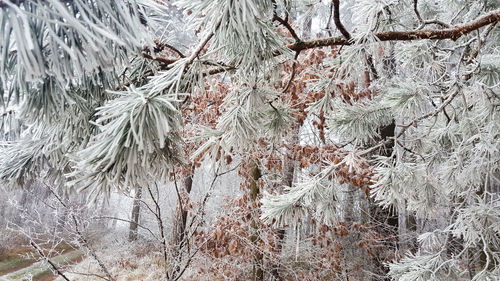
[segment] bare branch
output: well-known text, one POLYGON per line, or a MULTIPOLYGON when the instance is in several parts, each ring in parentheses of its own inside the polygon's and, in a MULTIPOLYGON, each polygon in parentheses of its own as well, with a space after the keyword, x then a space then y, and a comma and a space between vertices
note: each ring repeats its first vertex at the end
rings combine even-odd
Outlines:
POLYGON ((341 22, 340 17, 340 11, 339 7, 340 3, 340 0, 332 0, 334 13, 333 13, 335 25, 340 32, 345 38, 345 39, 350 40, 351 38, 351 36, 344 26, 341 22))
POLYGON ((37 244, 32 241, 30 241, 30 245, 34 248, 43 259, 52 267, 55 272, 65 280, 70 281, 58 267, 44 254, 42 250, 37 244))
MULTIPOLYGON (((92 217, 92 219, 109 219, 114 220, 121 221, 129 223, 135 223, 130 220, 120 218, 109 216, 95 216, 97 217, 92 217)), ((137 224, 138 227, 143 229, 149 232, 154 238, 159 240, 156 236, 151 230, 146 227, 143 226, 139 224, 137 224)))
POLYGON ((277 5, 275 0, 272 0, 272 2, 274 6, 273 21, 277 21, 287 29, 295 40, 297 42, 303 41, 299 38, 299 37, 295 31, 288 22, 288 14, 286 14, 286 16, 284 19, 278 16, 277 11, 277 5))
MULTIPOLYGON (((159 232, 160 232, 161 241, 163 252, 163 256, 165 264, 165 272, 167 280, 170 280, 170 275, 167 266, 168 264, 166 239, 164 233, 164 228, 163 221, 161 215, 161 209, 156 197, 153 194, 150 187, 148 186, 147 185, 147 189, 156 207, 156 210, 155 215, 157 220, 159 232)), ((157 183, 155 183, 155 185, 158 191, 157 183)))
MULTIPOLYGON (((442 40, 447 39, 456 40, 462 36, 479 29, 487 25, 500 21, 500 8, 478 18, 469 22, 446 29, 434 29, 384 32, 374 33, 374 36, 380 41, 402 41, 425 40, 442 40)), ((290 50, 297 51, 332 46, 351 45, 355 43, 342 36, 340 37, 331 37, 327 38, 296 42, 287 46, 290 50)), ((145 58, 159 61, 168 65, 179 60, 178 58, 168 58, 160 57, 154 58, 146 53, 145 58)), ((234 66, 226 66, 211 69, 206 72, 206 75, 212 75, 234 69, 234 66)), ((190 59, 194 60, 194 57, 197 56, 203 47, 213 35, 213 33, 207 38, 193 54, 190 59)), ((275 53, 276 57, 281 53, 275 53)))
POLYGON ((421 16, 418 10, 418 0, 414 0, 413 3, 413 8, 416 16, 422 27, 425 25, 424 21, 421 16))
MULTIPOLYGON (((423 40, 427 39, 434 40, 438 40, 449 39, 456 40, 462 36, 489 24, 497 22, 500 20, 500 9, 497 9, 470 22, 447 29, 432 29, 422 30, 400 31, 385 32, 375 33, 374 36, 381 41, 402 41, 423 40)), ((295 51, 329 46, 346 45, 354 44, 343 37, 332 37, 328 38, 306 41, 294 44, 288 47, 295 51)))
POLYGON ((421 16, 418 10, 418 0, 414 0, 413 4, 413 8, 418 20, 420 24, 420 26, 416 29, 418 30, 422 29, 425 25, 431 24, 435 24, 440 25, 445 28, 451 28, 452 26, 448 24, 436 19, 432 20, 424 20, 421 16))
POLYGON ((154 50, 157 52, 159 52, 165 49, 166 48, 170 49, 178 54, 181 58, 185 58, 185 55, 179 50, 173 46, 169 44, 165 43, 162 43, 158 41, 155 41, 155 43, 156 45, 154 50))

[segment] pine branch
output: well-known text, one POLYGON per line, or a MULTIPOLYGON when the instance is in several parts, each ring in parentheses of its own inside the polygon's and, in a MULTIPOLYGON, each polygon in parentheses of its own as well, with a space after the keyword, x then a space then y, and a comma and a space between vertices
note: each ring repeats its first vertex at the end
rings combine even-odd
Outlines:
MULTIPOLYGON (((374 36, 380 41, 403 41, 426 40, 442 40, 447 39, 456 40, 462 36, 468 34, 485 26, 500 21, 500 9, 497 9, 478 18, 469 22, 449 28, 443 29, 409 30, 411 31, 395 31, 374 33, 374 36)), ((305 50, 331 46, 337 46, 350 45, 355 44, 344 36, 334 37, 304 41, 299 41, 289 45, 287 47, 292 50, 298 52, 305 50)), ((178 58, 171 58, 144 56, 149 59, 153 59, 168 65, 179 60, 178 58)), ((212 75, 223 72, 228 68, 218 68, 216 69, 209 70, 208 74, 212 75)), ((202 50, 198 48, 191 57, 194 61, 194 57, 202 50)), ((200 46, 202 47, 206 45, 207 40, 204 40, 200 46)), ((276 57, 281 53, 275 53, 276 57)), ((233 69, 235 67, 229 67, 229 69, 233 69)), ((211 35, 207 38, 210 39, 211 35)))
MULTIPOLYGON (((433 40, 440 40, 449 39, 456 40, 462 36, 487 25, 493 23, 500 21, 500 9, 497 9, 481 17, 461 25, 458 25, 452 28, 444 29, 434 29, 420 30, 402 31, 382 32, 373 34, 379 41, 403 41, 424 40, 428 39, 433 40)), ((328 46, 349 45, 354 44, 343 37, 332 37, 328 38, 306 41, 287 46, 292 50, 297 51, 328 46)))
MULTIPOLYGON (((218 30, 222 23, 222 21, 224 17, 221 17, 215 26, 213 31, 211 31, 196 49, 190 56, 186 65, 188 65, 190 64, 196 59, 203 49, 208 43, 215 34, 216 31, 218 30)), ((227 13, 227 10, 224 12, 227 13)))

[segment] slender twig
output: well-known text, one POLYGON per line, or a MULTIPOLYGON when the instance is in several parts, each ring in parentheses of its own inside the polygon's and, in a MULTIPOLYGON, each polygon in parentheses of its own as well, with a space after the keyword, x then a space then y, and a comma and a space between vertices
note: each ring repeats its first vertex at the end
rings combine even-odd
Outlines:
POLYGON ((414 12, 420 24, 418 28, 416 29, 418 30, 422 29, 426 25, 431 24, 435 24, 440 25, 445 28, 451 28, 452 26, 442 21, 436 19, 432 20, 424 20, 421 16, 418 9, 418 0, 414 0, 413 2, 413 6, 414 12))
POLYGON ((218 178, 221 176, 231 172, 237 169, 241 164, 240 162, 239 164, 232 168, 223 172, 219 173, 218 172, 219 168, 217 168, 216 172, 208 190, 206 193, 198 210, 194 215, 189 226, 190 229, 193 225, 196 219, 200 214, 203 215, 204 208, 206 204, 206 203, 210 197, 212 191, 218 178))
POLYGON ((123 194, 125 197, 136 200, 142 203, 143 203, 144 206, 154 215, 155 215, 155 212, 149 205, 145 200, 137 198, 135 198, 127 194, 123 194))
POLYGON ((30 241, 30 244, 38 253, 53 269, 56 273, 64 279, 68 281, 70 281, 64 274, 43 252, 37 244, 32 241, 30 241))
POLYGON ((418 153, 407 147, 401 142, 398 139, 396 143, 404 150, 410 153, 418 156, 424 161, 425 161, 425 160, 424 156, 418 153))
POLYGON ((358 155, 361 156, 368 154, 374 151, 379 148, 389 144, 393 143, 394 139, 392 138, 390 138, 380 142, 376 145, 360 152, 358 155))
POLYGON ((334 17, 334 21, 335 25, 340 32, 345 38, 346 40, 350 40, 351 39, 351 35, 350 34, 346 29, 342 23, 340 19, 340 10, 339 6, 340 4, 340 0, 332 0, 334 13, 333 15, 334 17))
MULTIPOLYGON (((97 217, 92 217, 92 219, 107 219, 121 221, 129 223, 134 223, 134 224, 136 223, 130 220, 126 219, 125 219, 109 216, 95 216, 97 217)), ((149 232, 154 238, 159 240, 153 232, 148 228, 144 226, 137 223, 137 225, 138 227, 143 229, 149 232)))
MULTIPOLYGON (((73 222, 75 229, 75 231, 83 247, 87 249, 88 252, 94 259, 99 265, 106 275, 110 281, 115 281, 115 280, 110 273, 107 268, 104 264, 99 258, 87 240, 81 231, 79 225, 78 221, 73 213, 71 213, 70 216, 73 222)), ((63 207, 64 207, 68 210, 71 210, 64 202, 58 194, 48 185, 44 182, 43 184, 47 187, 49 191, 53 194, 63 207)))
POLYGON ((291 85, 291 84, 294 79, 296 72, 296 61, 294 61, 292 65, 292 72, 290 76, 290 78, 286 86, 283 91, 284 93, 287 92, 287 91, 291 85))
POLYGON ((190 263, 195 255, 203 248, 205 244, 212 240, 212 237, 210 237, 204 241, 188 258, 183 268, 179 273, 178 276, 173 280, 175 281, 179 280, 182 276, 187 268, 188 268, 190 263))
POLYGON ((176 192, 178 198, 179 204, 181 214, 181 218, 183 221, 184 217, 184 210, 182 200, 182 198, 180 194, 177 182, 175 170, 173 173, 174 180, 174 184, 176 192))
POLYGON ((176 62, 180 59, 176 58, 171 58, 160 56, 156 56, 154 57, 146 52, 142 52, 142 56, 150 60, 152 60, 160 62, 168 65, 176 62))
POLYGON ((433 24, 439 25, 445 28, 451 28, 452 26, 442 21, 435 19, 433 20, 426 20, 424 23, 424 25, 433 24))
POLYGON ((471 60, 477 58, 477 57, 479 54, 481 48, 484 44, 486 40, 486 38, 494 28, 498 22, 494 22, 487 28, 482 36, 479 36, 478 44, 474 51, 471 55, 471 60))
MULTIPOLYGON (((161 214, 161 209, 157 199, 153 194, 149 186, 147 186, 147 189, 156 207, 156 211, 155 215, 157 219, 158 225, 159 230, 161 238, 161 242, 163 250, 163 254, 165 266, 165 272, 167 280, 170 280, 170 277, 168 269, 168 265, 167 261, 168 259, 167 250, 166 239, 164 233, 164 229, 163 222, 161 214)), ((155 184, 157 188, 157 183, 155 183, 155 184)))
POLYGON ((301 40, 294 29, 292 27, 288 22, 288 13, 286 13, 286 15, 284 19, 277 15, 277 5, 275 0, 270 1, 272 2, 274 7, 273 18, 272 20, 275 21, 279 22, 282 25, 289 31, 291 35, 295 40, 296 42, 300 42, 301 40))
POLYGON ((328 20, 326 26, 326 30, 328 33, 328 34, 330 37, 333 36, 331 30, 331 22, 333 14, 333 4, 334 6, 333 0, 330 5, 330 8, 328 20))
MULTIPOLYGON (((214 28, 215 29, 211 31, 201 43, 195 50, 191 55, 188 60, 186 65, 188 65, 192 63, 199 55, 204 48, 208 43, 214 35, 221 25, 222 21, 224 18, 224 16, 222 16, 219 20, 214 28)), ((224 14, 228 13, 229 5, 224 13, 224 14)))
POLYGON ((165 43, 162 43, 158 41, 155 41, 156 44, 155 49, 156 52, 162 51, 165 48, 171 49, 173 51, 177 53, 181 58, 185 58, 185 55, 179 50, 173 46, 169 44, 165 43))
POLYGON ((419 22, 422 27, 425 25, 424 21, 421 16, 418 10, 418 0, 414 0, 413 2, 413 6, 414 12, 419 22))
POLYGON ((291 26, 288 22, 283 19, 276 14, 275 14, 273 18, 273 21, 277 21, 278 22, 286 28, 290 33, 293 38, 294 38, 296 42, 300 42, 301 40, 298 36, 296 32, 291 26))
MULTIPOLYGON (((193 52, 187 60, 186 66, 191 64, 199 55, 214 35, 219 28, 224 17, 223 15, 219 20, 214 28, 204 39, 193 52)), ((167 65, 177 62, 180 58, 171 58, 159 56, 152 56, 145 51, 143 51, 142 54, 145 58, 157 61, 167 65)), ((181 57, 181 58, 185 58, 185 55, 170 45, 162 44, 177 52, 181 57)), ((225 12, 227 14, 227 8, 225 12)))

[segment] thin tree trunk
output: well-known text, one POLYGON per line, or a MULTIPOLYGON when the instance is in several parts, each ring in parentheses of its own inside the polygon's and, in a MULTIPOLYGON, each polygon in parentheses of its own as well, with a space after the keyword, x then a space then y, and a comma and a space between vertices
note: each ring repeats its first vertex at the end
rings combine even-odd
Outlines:
MULTIPOLYGON (((186 237, 186 226, 188 213, 188 209, 186 207, 186 202, 182 203, 182 196, 179 192, 177 207, 174 222, 172 235, 173 251, 174 259, 177 264, 174 272, 178 273, 180 269, 180 263, 182 256, 182 250, 187 241, 185 241, 186 237)), ((195 172, 195 167, 193 164, 190 168, 190 171, 188 175, 186 175, 182 182, 183 188, 186 193, 188 197, 187 200, 189 200, 189 196, 192 189, 194 172, 195 172)))
POLYGON ((163 252, 164 266, 165 270, 166 280, 173 280, 173 277, 170 276, 169 271, 168 257, 166 241, 163 221, 162 218, 161 209, 159 203, 159 193, 157 185, 156 186, 157 196, 156 198, 148 185, 147 190, 149 194, 155 205, 155 209, 154 214, 156 218, 158 225, 158 229, 160 234, 161 240, 161 244, 163 252))
MULTIPOLYGON (((382 234, 387 238, 393 237, 399 239, 399 217, 396 205, 392 208, 383 208, 372 200, 368 199, 369 202, 372 206, 371 211, 371 215, 376 225, 377 231, 382 234)), ((364 52, 365 73, 364 76, 363 86, 367 91, 371 85, 372 81, 378 79, 378 74, 373 62, 371 54, 364 52)), ((392 138, 395 136, 396 120, 393 120, 392 123, 380 128, 380 138, 384 140, 392 138)), ((380 275, 384 276, 383 280, 389 280, 388 273, 388 267, 384 265, 375 257, 374 261, 376 269, 380 275)), ((391 156, 395 145, 390 145, 379 151, 379 155, 386 156, 391 156)), ((386 242, 388 247, 394 246, 394 248, 397 248, 397 240, 393 246, 392 242, 386 242)), ((395 69, 388 68, 384 70, 390 73, 395 71, 395 69)), ((395 67, 395 65, 387 65, 387 67, 395 67)), ((394 55, 390 52, 390 56, 394 55)))
POLYGON ((136 191, 135 198, 134 197, 132 212, 131 217, 131 221, 129 231, 129 241, 133 241, 137 240, 138 230, 138 226, 140 214, 140 209, 142 194, 142 187, 138 187, 136 191))
MULTIPOLYGON (((260 239, 258 231, 259 231, 259 218, 253 218, 253 222, 250 224, 253 229, 253 233, 250 239, 253 245, 258 249, 254 257, 253 280, 258 281, 264 280, 263 261, 263 255, 260 251, 260 247, 257 245, 260 239)), ((258 184, 258 180, 262 177, 261 172, 256 162, 252 161, 250 164, 250 171, 251 180, 249 188, 250 190, 250 198, 253 202, 257 202, 260 191, 258 184)))
MULTIPOLYGON (((284 156, 283 165, 283 175, 281 184, 281 188, 288 186, 288 187, 292 186, 294 177, 295 169, 295 162, 293 154, 291 150, 288 150, 284 156)), ((277 236, 276 249, 277 255, 280 255, 283 245, 283 240, 287 231, 283 227, 277 231, 277 236)), ((290 147, 297 145, 299 141, 299 137, 300 127, 298 126, 292 131, 292 136, 290 142, 290 147)), ((272 270, 272 275, 275 280, 282 280, 279 274, 280 265, 278 261, 278 264, 274 264, 272 270)))

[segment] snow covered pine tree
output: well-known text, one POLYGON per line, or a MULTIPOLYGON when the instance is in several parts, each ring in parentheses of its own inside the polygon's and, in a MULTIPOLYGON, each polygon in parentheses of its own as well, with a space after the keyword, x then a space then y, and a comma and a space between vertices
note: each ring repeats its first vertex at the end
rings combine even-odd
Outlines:
MULTIPOLYGON (((258 199, 261 212, 251 219, 276 228, 317 222, 316 233, 336 228, 343 238, 355 229, 367 229, 387 239, 376 252, 357 240, 374 258, 364 270, 359 257, 349 257, 349 253, 362 253, 339 241, 338 269, 328 278, 348 278, 410 280, 498 280, 500 275, 500 136, 499 132, 500 40, 500 2, 496 0, 442 1, 420 0, 349 0, 343 1, 241 0, 121 1, 0 0, 0 103, 1 129, 0 178, 9 184, 22 186, 27 180, 42 176, 69 188, 91 190, 95 196, 107 196, 112 189, 128 192, 168 178, 170 170, 210 157, 222 163, 235 158, 260 171, 258 199), (211 123, 193 118, 193 106, 201 104, 216 112, 211 123), (185 153, 185 146, 184 130, 196 131, 197 141, 204 140, 193 152, 185 153), (310 28, 313 39, 306 40, 297 35, 310 28), (220 102, 205 100, 211 97, 220 98, 220 102), (406 243, 416 237, 418 244, 406 243)), ((293 278, 274 265, 272 271, 256 273, 253 278, 293 278)))

